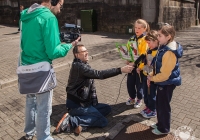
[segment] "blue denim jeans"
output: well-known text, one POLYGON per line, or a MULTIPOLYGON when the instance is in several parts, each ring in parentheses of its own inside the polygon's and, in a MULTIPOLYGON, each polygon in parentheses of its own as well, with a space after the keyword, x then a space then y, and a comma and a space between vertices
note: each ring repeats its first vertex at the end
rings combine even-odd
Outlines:
POLYGON ((70 100, 67 100, 67 107, 70 108, 69 115, 70 113, 70 124, 71 124, 73 128, 77 127, 78 125, 86 127, 103 127, 107 126, 108 122, 106 118, 104 117, 107 116, 111 111, 111 107, 109 105, 101 103, 99 103, 95 106, 89 105, 91 106, 83 107, 81 105, 77 104, 70 100))
POLYGON ((36 133, 37 139, 38 140, 53 140, 53 139, 50 134, 50 116, 52 112, 52 102, 53 90, 47 92, 39 94, 30 94, 26 95, 26 101, 25 120, 25 127, 24 131, 27 135, 32 136, 36 133))
POLYGON ((146 106, 147 107, 152 111, 156 111, 156 91, 157 85, 152 82, 151 81, 150 88, 150 93, 148 93, 147 77, 148 76, 144 76, 143 79, 143 90, 144 98, 144 102, 146 106))

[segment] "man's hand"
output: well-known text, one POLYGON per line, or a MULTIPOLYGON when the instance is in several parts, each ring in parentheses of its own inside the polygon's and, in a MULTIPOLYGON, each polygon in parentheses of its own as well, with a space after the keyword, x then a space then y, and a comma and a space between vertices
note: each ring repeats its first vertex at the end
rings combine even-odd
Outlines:
POLYGON ((127 65, 134 66, 134 62, 131 62, 127 60, 125 64, 127 65))
POLYGON ((125 65, 127 66, 121 67, 121 72, 124 73, 131 73, 134 67, 129 65, 125 65))
POLYGON ((76 40, 71 43, 73 45, 71 46, 75 46, 79 43, 78 42, 81 38, 82 37, 78 37, 76 40))
POLYGON ((129 62, 129 64, 127 65, 133 66, 136 64, 133 62, 129 62))

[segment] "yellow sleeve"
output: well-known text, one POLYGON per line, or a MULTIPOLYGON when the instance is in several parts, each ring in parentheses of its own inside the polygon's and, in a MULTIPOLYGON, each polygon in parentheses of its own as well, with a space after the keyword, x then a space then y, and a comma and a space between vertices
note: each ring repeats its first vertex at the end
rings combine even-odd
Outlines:
POLYGON ((144 63, 140 63, 138 67, 138 68, 142 70, 144 66, 144 63))
POLYGON ((162 62, 162 67, 160 69, 160 73, 159 73, 152 77, 151 81, 158 82, 162 82, 168 80, 169 76, 170 76, 172 71, 174 68, 176 64, 176 59, 177 59, 174 53, 170 51, 168 51, 163 55, 162 62))
POLYGON ((142 39, 138 41, 138 45, 139 43, 138 47, 139 55, 144 54, 146 54, 148 47, 148 45, 145 39, 144 40, 144 36, 142 39))

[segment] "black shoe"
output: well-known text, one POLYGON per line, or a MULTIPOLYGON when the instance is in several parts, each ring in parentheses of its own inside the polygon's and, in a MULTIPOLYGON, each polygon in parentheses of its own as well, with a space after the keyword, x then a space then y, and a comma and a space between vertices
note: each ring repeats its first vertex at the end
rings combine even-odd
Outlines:
POLYGON ((24 136, 24 139, 27 140, 32 140, 33 138, 34 137, 30 135, 30 136, 26 134, 26 136, 24 136))
POLYGON ((70 127, 69 120, 70 116, 67 112, 66 114, 64 114, 62 118, 59 122, 55 130, 54 130, 53 134, 58 134, 66 130, 66 131, 70 131, 70 127))

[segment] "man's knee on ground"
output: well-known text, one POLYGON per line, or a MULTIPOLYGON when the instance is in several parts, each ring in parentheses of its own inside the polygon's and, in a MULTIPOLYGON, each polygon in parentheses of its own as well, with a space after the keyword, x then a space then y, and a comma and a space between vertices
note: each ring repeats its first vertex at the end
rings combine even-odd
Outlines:
POLYGON ((102 128, 107 126, 108 124, 108 122, 106 118, 101 118, 103 119, 99 120, 101 123, 101 124, 102 125, 98 126, 102 128))

